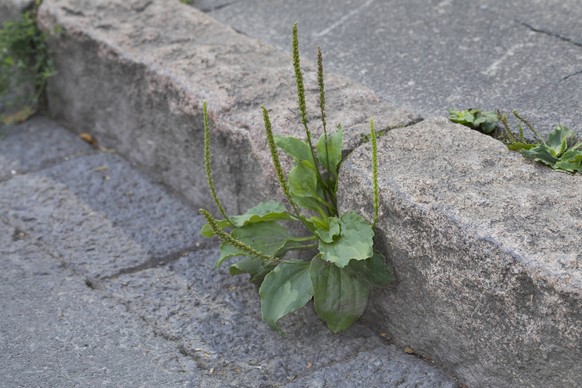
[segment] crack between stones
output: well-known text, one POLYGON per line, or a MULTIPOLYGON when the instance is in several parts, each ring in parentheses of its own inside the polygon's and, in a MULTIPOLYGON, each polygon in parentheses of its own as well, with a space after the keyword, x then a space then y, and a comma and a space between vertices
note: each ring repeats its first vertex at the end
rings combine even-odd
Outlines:
POLYGON ((123 268, 113 274, 100 278, 99 281, 104 281, 113 280, 124 275, 134 274, 145 270, 162 266, 172 263, 192 252, 209 249, 213 242, 211 241, 204 241, 201 243, 199 242, 194 245, 190 246, 178 251, 172 252, 164 256, 154 256, 142 263, 135 266, 123 268))
POLYGON ((515 20, 517 23, 529 29, 534 32, 544 34, 561 40, 579 47, 582 47, 582 42, 575 41, 575 40, 565 36, 549 31, 547 31, 543 29, 537 28, 525 22, 521 21, 515 20))
POLYGON ((199 8, 200 11, 207 13, 209 13, 217 11, 232 5, 236 3, 237 2, 229 2, 231 3, 222 4, 215 6, 214 6, 199 8))
POLYGON ((581 70, 579 71, 578 71, 563 78, 562 77, 562 81, 564 81, 570 78, 575 76, 580 75, 582 74, 582 70, 581 70))
MULTIPOLYGON (((357 358, 361 353, 366 352, 372 351, 379 346, 365 346, 352 352, 351 352, 341 359, 334 361, 328 363, 318 368, 311 369, 307 372, 296 375, 293 380, 290 384, 293 384, 298 380, 312 375, 319 371, 321 371, 327 368, 332 367, 335 365, 344 364, 349 362, 357 358)), ((284 386, 290 385, 288 383, 284 386)))
MULTIPOLYGON (((408 122, 399 124, 392 126, 387 126, 386 128, 376 131, 377 137, 381 137, 390 131, 394 129, 405 128, 413 126, 425 120, 421 117, 416 117, 408 122)), ((345 154, 343 157, 344 160, 348 158, 354 151, 364 144, 370 142, 366 135, 366 137, 359 140, 353 148, 345 150, 345 154)))

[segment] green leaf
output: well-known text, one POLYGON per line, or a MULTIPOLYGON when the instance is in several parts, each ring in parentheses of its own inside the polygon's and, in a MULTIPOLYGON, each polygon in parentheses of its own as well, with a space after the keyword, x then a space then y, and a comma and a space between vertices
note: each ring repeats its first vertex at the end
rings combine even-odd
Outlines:
POLYGON ((319 205, 320 197, 317 186, 317 176, 314 167, 309 162, 301 161, 291 170, 288 177, 289 187, 291 195, 297 204, 305 209, 309 209, 321 212, 321 206, 319 205))
MULTIPOLYGON (((253 224, 249 224, 239 228, 235 228, 231 233, 232 237, 249 245, 253 248, 266 255, 276 256, 289 240, 294 238, 284 227, 273 221, 265 222, 253 224)), ((247 253, 227 243, 222 243, 220 247, 220 256, 215 266, 217 269, 228 257, 241 256, 247 256, 247 253)))
POLYGON ((571 172, 582 172, 582 149, 577 149, 582 147, 582 143, 580 143, 575 146, 571 148, 564 152, 560 158, 554 166, 555 169, 560 170, 571 172))
MULTIPOLYGON (((216 234, 214 232, 208 223, 201 228, 201 235, 208 238, 212 237, 216 234)), ((226 220, 218 220, 217 222, 217 226, 222 229, 226 228, 226 227, 230 226, 230 223, 226 220)))
POLYGON ((231 216, 230 219, 235 227, 241 227, 245 225, 262 222, 281 220, 290 220, 294 218, 287 212, 287 210, 284 205, 276 201, 265 201, 267 202, 262 202, 252 208, 247 210, 244 214, 236 216, 231 216))
POLYGON ((326 148, 326 139, 325 135, 321 135, 316 146, 316 151, 317 157, 321 164, 323 166, 327 169, 329 165, 329 172, 335 176, 337 176, 340 163, 342 159, 342 153, 343 131, 342 127, 338 125, 338 129, 332 133, 327 135, 327 151, 326 148))
POLYGON ((312 153, 307 142, 290 136, 288 137, 278 135, 274 135, 274 139, 277 146, 290 156, 297 162, 304 160, 309 162, 313 165, 315 164, 313 158, 312 153))
POLYGON ((543 163, 552 167, 558 160, 544 144, 541 144, 529 150, 525 149, 520 151, 522 155, 526 157, 543 163))
POLYGON ((359 276, 367 281, 371 285, 382 287, 386 287, 391 283, 396 280, 394 273, 393 268, 386 263, 385 258, 380 252, 375 251, 372 257, 365 260, 359 261, 352 260, 348 267, 359 276))
POLYGON ((229 268, 229 273, 233 276, 243 274, 251 274, 250 281, 251 282, 260 286, 263 281, 265 276, 275 268, 276 263, 272 262, 267 262, 255 257, 248 256, 243 258, 239 261, 233 264, 229 268))
POLYGON ((521 142, 513 142, 508 144, 507 145, 508 149, 512 150, 513 151, 528 150, 533 148, 537 146, 536 144, 533 144, 521 142))
POLYGON ((364 260, 373 256, 373 240, 374 232, 370 224, 361 216, 353 212, 349 212, 341 216, 340 221, 341 232, 340 236, 330 243, 323 241, 319 241, 319 250, 324 260, 333 263, 339 268, 343 268, 352 260, 364 260))
POLYGON ((339 220, 335 217, 328 218, 328 223, 327 228, 319 228, 314 231, 320 240, 326 243, 332 243, 336 237, 340 235, 341 229, 339 220))
POLYGON ((475 119, 475 110, 467 110, 461 111, 450 109, 449 112, 449 119, 453 122, 461 124, 467 126, 472 127, 475 119))
POLYGON ((496 113, 492 112, 481 112, 479 111, 473 124, 474 127, 478 127, 481 131, 488 134, 492 132, 496 129, 498 121, 498 117, 496 113))
POLYGON ((275 269, 265 276, 264 280, 259 290, 261 302, 261 311, 263 320, 274 329, 280 331, 277 325, 277 321, 284 316, 304 306, 313 296, 313 289, 310 276, 310 262, 299 260, 290 260, 279 264, 275 269))
POLYGON ((566 150, 567 146, 568 139, 575 136, 575 132, 562 125, 558 125, 548 136, 545 145, 549 148, 548 150, 554 157, 558 157, 566 150))
POLYGON ((314 306, 317 314, 327 325, 332 332, 337 333, 348 329, 363 313, 367 305, 370 287, 362 280, 349 270, 340 268, 321 259, 319 255, 311 261, 310 271, 311 281, 313 285, 314 299, 314 306))
MULTIPOLYGON (((217 221, 217 225, 222 229, 234 225, 234 227, 241 227, 245 225, 262 222, 282 220, 290 220, 294 219, 287 211, 284 205, 276 201, 265 201, 248 210, 243 214, 229 217, 231 222, 227 220, 221 220, 217 221)), ((207 223, 202 227, 201 232, 202 236, 206 237, 210 237, 214 236, 214 232, 207 223)))

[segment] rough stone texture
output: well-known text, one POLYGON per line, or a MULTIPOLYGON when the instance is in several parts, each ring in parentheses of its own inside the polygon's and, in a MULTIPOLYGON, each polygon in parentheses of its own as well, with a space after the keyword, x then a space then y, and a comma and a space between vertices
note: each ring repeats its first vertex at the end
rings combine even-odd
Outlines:
MULTIPOLYGON (((108 153, 100 153, 63 162, 37 172, 13 177, 0 187, 0 211, 10 222, 45 243, 49 250, 77 270, 93 278, 108 276, 135 268, 175 260, 183 251, 196 248, 201 244, 200 228, 202 224, 202 218, 159 186, 153 184, 138 173, 119 157, 108 153)), ((31 154, 30 164, 34 166, 50 166, 53 160, 39 153, 36 158, 31 154)), ((71 134, 57 132, 52 135, 63 146, 71 134)), ((20 143, 20 132, 15 132, 6 143, 8 146, 20 143)), ((81 146, 81 140, 75 138, 77 146, 81 146)), ((47 132, 55 128, 46 127, 47 132)), ((75 145, 69 151, 74 153, 75 145)))
POLYGON ((414 355, 403 355, 401 350, 391 345, 377 348, 372 351, 361 352, 353 359, 343 363, 332 365, 287 385, 290 388, 297 388, 336 387, 340 388, 363 387, 415 387, 438 388, 453 387, 458 386, 450 381, 443 380, 441 373, 437 372, 425 364, 416 361, 414 355))
POLYGON ((197 381, 197 373, 190 359, 177 352, 174 344, 158 337, 136 317, 127 311, 124 306, 99 291, 88 288, 82 278, 75 276, 61 265, 59 261, 34 245, 25 233, 8 226, 0 220, 0 253, 2 268, 0 275, 0 357, 0 385, 7 387, 53 386, 57 387, 92 386, 182 386, 188 381, 197 381))
POLYGON ((120 228, 152 256, 161 259, 191 248, 197 248, 201 243, 200 229, 205 222, 199 214, 166 191, 162 186, 153 184, 150 180, 135 171, 126 161, 115 155, 101 153, 96 155, 73 160, 43 171, 43 175, 65 185, 80 200, 94 211, 106 217, 115 227, 120 228))
POLYGON ((446 115, 449 108, 466 108, 500 109, 510 112, 515 108, 531 120, 541 132, 547 133, 561 122, 582 135, 582 125, 579 118, 582 106, 582 3, 578 0, 531 1, 465 0, 428 1, 420 0, 377 1, 332 0, 310 1, 237 0, 222 7, 209 7, 214 1, 194 2, 213 17, 252 37, 260 39, 286 51, 291 47, 290 33, 293 22, 298 22, 303 51, 306 58, 314 59, 317 45, 323 48, 327 69, 349 77, 370 88, 387 101, 412 110, 427 118, 446 115))
MULTIPOLYGON (((369 323, 386 327, 397 342, 409 344, 419 353, 442 362, 471 387, 509 386, 558 387, 577 386, 582 376, 582 270, 582 176, 555 172, 507 150, 500 142, 444 120, 425 121, 412 127, 390 131, 379 140, 381 211, 377 235, 396 271, 398 282, 390 289, 375 294, 370 302, 369 323)), ((342 167, 341 209, 357 209, 371 218, 372 211, 371 178, 370 146, 366 145, 353 152, 342 167)))
POLYGON ((42 241, 54 256, 58 257, 75 271, 93 278, 113 275, 125 268, 135 267, 148 261, 149 257, 146 250, 136 243, 122 229, 115 226, 103 215, 86 204, 76 196, 64 185, 41 175, 24 175, 12 179, 0 186, 0 212, 10 224, 28 233, 34 238, 42 241))
MULTIPOLYGON (((202 13, 177 1, 111 0, 97 2, 80 0, 44 0, 39 15, 39 24, 48 32, 58 24, 64 31, 51 39, 57 75, 49 81, 49 109, 57 119, 74 128, 82 128, 95 134, 106 147, 114 147, 123 155, 147 169, 197 205, 212 206, 203 168, 201 100, 207 99, 213 132, 214 168, 219 193, 231 213, 255 204, 266 191, 274 191, 276 186, 266 148, 260 105, 264 104, 271 110, 274 130, 284 133, 302 133, 297 115, 293 73, 289 56, 259 42, 238 34, 202 13)), ((379 129, 412 123, 416 118, 411 114, 382 102, 369 90, 341 77, 327 76, 328 123, 344 123, 349 144, 355 145, 370 116, 375 116, 379 129)), ((311 117, 316 120, 316 78, 313 65, 305 62, 305 77, 311 117)))
POLYGON ((61 127, 53 121, 43 117, 38 116, 31 119, 24 124, 5 129, 6 138, 0 139, 0 181, 6 180, 13 176, 35 171, 64 161, 95 152, 89 145, 81 141, 74 135, 61 127), (10 136, 10 141, 5 140, 10 136))
POLYGON ((195 252, 166 267, 146 270, 137 274, 125 275, 104 284, 105 288, 153 327, 159 335, 178 341, 180 348, 195 360, 205 377, 214 377, 223 382, 223 386, 281 386, 297 379, 301 382, 319 381, 323 378, 332 386, 341 386, 342 371, 346 374, 359 370, 359 375, 372 386, 383 386, 385 381, 400 381, 403 386, 432 386, 453 387, 458 385, 444 374, 416 358, 388 346, 382 338, 362 324, 357 324, 347 332, 340 335, 332 335, 309 307, 282 319, 280 323, 285 335, 281 337, 260 320, 260 306, 256 288, 243 277, 230 277, 225 270, 217 271, 213 267, 218 255, 217 250, 195 252), (382 364, 367 369, 369 355, 376 360, 382 360, 382 364))

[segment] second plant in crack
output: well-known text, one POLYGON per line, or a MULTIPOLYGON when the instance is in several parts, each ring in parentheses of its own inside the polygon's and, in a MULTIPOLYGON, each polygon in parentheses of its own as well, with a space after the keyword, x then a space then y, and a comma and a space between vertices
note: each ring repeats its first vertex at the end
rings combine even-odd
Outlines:
POLYGON ((328 133, 325 111, 325 98, 321 49, 317 52, 318 64, 319 109, 321 114, 323 133, 315 143, 308 124, 296 26, 292 34, 293 60, 297 88, 298 102, 305 139, 274 135, 267 109, 262 107, 265 132, 276 176, 287 203, 272 201, 262 202, 241 215, 228 216, 216 193, 210 167, 209 128, 205 101, 203 105, 205 137, 205 161, 209 187, 223 219, 215 219, 208 211, 201 209, 208 222, 201 231, 205 237, 217 236, 221 241, 219 258, 216 264, 217 269, 229 258, 240 257, 229 269, 231 275, 250 274, 250 281, 260 286, 259 290, 262 319, 278 331, 277 321, 284 316, 304 306, 313 298, 316 313, 334 333, 346 330, 362 315, 367 305, 370 289, 375 286, 386 286, 394 280, 393 270, 386 264, 384 256, 373 246, 374 226, 378 217, 379 197, 377 181, 376 132, 370 119, 370 138, 372 146, 373 166, 374 218, 372 224, 354 211, 339 215, 336 198, 342 155, 343 131, 341 126, 328 133), (288 174, 284 172, 279 159, 279 149, 291 157, 294 163, 288 174), (296 237, 287 226, 291 223, 301 223, 309 235, 296 237), (300 251, 292 257, 302 258, 286 258, 289 252, 300 251))

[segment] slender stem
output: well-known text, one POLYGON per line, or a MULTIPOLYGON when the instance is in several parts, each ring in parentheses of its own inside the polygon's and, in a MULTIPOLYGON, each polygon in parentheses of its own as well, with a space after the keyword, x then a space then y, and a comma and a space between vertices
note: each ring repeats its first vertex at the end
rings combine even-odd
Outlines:
POLYGON ((513 112, 514 116, 525 124, 538 138, 544 145, 546 144, 544 140, 533 126, 533 125, 530 124, 529 121, 519 115, 515 109, 513 112))
POLYGON ((377 147, 376 131, 375 131, 373 120, 370 119, 370 136, 372 148, 372 173, 373 183, 374 205, 374 212, 373 227, 376 226, 379 214, 379 198, 378 175, 377 147))
POLYGON ((204 151, 205 167, 208 184, 213 198, 219 210, 223 217, 227 220, 234 226, 227 215, 223 206, 217 194, 212 174, 211 167, 210 140, 210 133, 208 120, 207 107, 206 101, 203 101, 203 108, 204 130, 204 151))
POLYGON ((319 239, 315 236, 307 236, 305 237, 296 237, 291 239, 291 241, 297 242, 310 241, 318 240, 319 239))
POLYGON ((507 122, 507 118, 505 114, 500 114, 502 113, 498 110, 497 109, 497 113, 499 121, 501 121, 505 129, 505 132, 509 142, 514 142, 515 144, 516 140, 511 131, 507 122))
POLYGON ((252 256, 258 257, 258 258, 269 261, 277 260, 277 258, 273 256, 267 255, 255 249, 249 245, 233 237, 225 232, 218 226, 217 221, 213 218, 209 212, 203 209, 199 209, 200 213, 207 219, 207 221, 211 228, 221 241, 229 244, 252 256))

